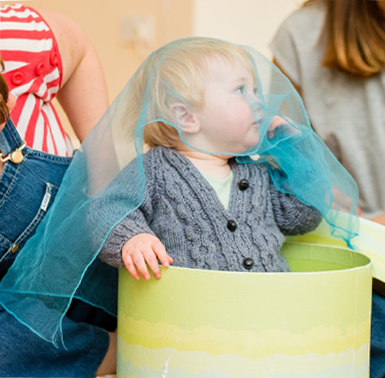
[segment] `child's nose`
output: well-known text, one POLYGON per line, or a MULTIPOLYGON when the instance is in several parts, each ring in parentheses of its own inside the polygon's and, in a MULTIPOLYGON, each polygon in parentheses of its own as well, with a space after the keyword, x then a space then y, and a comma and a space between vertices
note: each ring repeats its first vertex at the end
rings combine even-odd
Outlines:
POLYGON ((255 120, 258 122, 262 120, 264 115, 264 112, 260 101, 254 101, 254 102, 250 104, 255 120))

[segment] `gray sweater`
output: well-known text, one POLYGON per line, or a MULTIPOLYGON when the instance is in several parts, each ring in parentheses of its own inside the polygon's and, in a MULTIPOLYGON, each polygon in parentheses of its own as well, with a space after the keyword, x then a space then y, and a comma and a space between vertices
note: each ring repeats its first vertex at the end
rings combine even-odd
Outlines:
POLYGON ((333 68, 323 66, 322 62, 325 50, 325 38, 320 38, 324 25, 326 14, 327 2, 322 1, 299 9, 289 16, 279 28, 271 46, 274 56, 282 68, 293 81, 302 88, 302 97, 315 131, 324 141, 337 158, 353 177, 358 184, 360 195, 360 205, 365 217, 375 217, 385 212, 385 171, 384 167, 385 147, 385 68, 378 74, 368 78, 362 79, 355 78, 333 68))
POLYGON ((303 234, 313 230, 321 222, 321 215, 316 209, 303 204, 293 196, 282 193, 275 188, 265 164, 239 164, 232 158, 230 164, 234 175, 228 211, 220 202, 215 191, 186 157, 172 149, 157 147, 151 149, 143 158, 146 181, 144 200, 140 207, 126 217, 112 231, 101 250, 99 258, 112 266, 123 267, 121 252, 123 245, 132 237, 141 233, 147 233, 157 236, 164 245, 168 253, 174 260, 174 266, 218 270, 266 272, 289 271, 286 259, 280 252, 285 235, 303 234))

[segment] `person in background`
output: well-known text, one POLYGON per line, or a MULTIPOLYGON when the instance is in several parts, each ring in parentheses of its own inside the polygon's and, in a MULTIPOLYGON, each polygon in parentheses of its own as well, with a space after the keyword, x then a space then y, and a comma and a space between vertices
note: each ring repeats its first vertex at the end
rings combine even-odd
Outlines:
MULTIPOLYGON (((357 183, 360 191, 360 206, 363 216, 381 224, 385 224, 385 172, 383 165, 385 152, 385 1, 349 0, 309 0, 283 22, 272 41, 271 46, 275 63, 289 78, 302 97, 313 127, 339 160, 351 174, 357 183)), ((385 378, 385 300, 374 291, 373 304, 370 373, 371 378, 385 378)))
MULTIPOLYGON (((51 206, 63 176, 72 159, 73 147, 61 124, 52 102, 55 97, 59 100, 78 138, 81 142, 109 106, 104 76, 96 53, 91 43, 79 26, 63 15, 50 11, 40 11, 19 4, 0 8, 0 52, 1 58, 0 93, 0 258, 0 280, 6 276, 8 270, 51 206)), ((22 324, 2 306, 0 296, 0 361, 0 376, 62 377, 67 376, 92 377, 96 374, 114 373, 116 369, 116 334, 112 333, 116 320, 80 301, 74 302, 63 321, 66 349, 62 346, 58 348, 39 337, 22 324)))
POLYGON ((302 97, 315 130, 357 182, 360 192, 360 207, 365 217, 385 225, 385 174, 382 161, 385 156, 385 135, 384 131, 385 101, 384 83, 385 77, 385 1, 349 0, 309 0, 283 23, 277 32, 271 44, 275 64, 286 74, 302 97))

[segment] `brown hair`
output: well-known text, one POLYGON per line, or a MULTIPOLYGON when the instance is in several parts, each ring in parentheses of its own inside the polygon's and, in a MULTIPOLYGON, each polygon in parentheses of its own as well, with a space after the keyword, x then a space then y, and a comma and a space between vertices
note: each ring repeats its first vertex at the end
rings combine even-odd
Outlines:
POLYGON ((385 64, 385 18, 383 13, 376 1, 362 0, 308 0, 302 5, 305 6, 315 3, 324 3, 327 8, 327 14, 322 37, 326 39, 326 47, 322 63, 323 66, 335 68, 355 76, 364 77, 372 76, 381 72, 385 64))
POLYGON ((8 109, 7 104, 9 93, 8 87, 1 73, 4 69, 4 65, 2 60, 0 56, 0 124, 2 124, 6 122, 9 116, 9 112, 8 109))

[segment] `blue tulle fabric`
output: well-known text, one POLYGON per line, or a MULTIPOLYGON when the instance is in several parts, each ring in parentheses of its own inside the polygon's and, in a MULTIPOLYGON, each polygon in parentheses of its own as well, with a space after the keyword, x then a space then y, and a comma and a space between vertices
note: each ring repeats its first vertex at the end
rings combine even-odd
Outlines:
MULTIPOLYGON (((153 53, 142 64, 76 153, 53 205, 34 235, 27 243, 0 285, 0 300, 4 308, 44 339, 57 344, 62 340, 61 322, 74 296, 112 313, 116 313, 117 271, 99 261, 97 255, 112 229, 128 214, 140 206, 144 195, 145 181, 142 159, 145 149, 143 136, 145 128, 151 133, 154 125, 174 128, 183 142, 192 148, 208 153, 235 156, 238 162, 248 164, 267 164, 276 187, 283 192, 293 194, 304 203, 317 208, 330 226, 332 234, 348 242, 358 234, 359 223, 357 213, 358 190, 354 181, 312 129, 301 99, 287 78, 267 59, 251 48, 209 38, 188 38, 169 43, 153 53), (225 61, 233 66, 237 64, 244 65, 253 77, 255 88, 243 88, 241 92, 251 111, 259 131, 259 141, 244 151, 234 148, 207 150, 186 132, 169 110, 175 104, 182 104, 188 109, 196 109, 194 93, 199 82, 205 86, 205 77, 210 60, 225 61), (193 81, 182 76, 183 69, 196 71, 193 81), (336 219, 343 211, 346 215, 336 219)), ((235 139, 233 146, 240 145, 235 139)))

